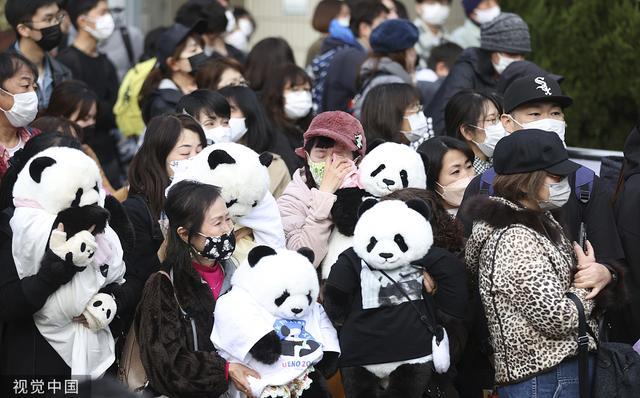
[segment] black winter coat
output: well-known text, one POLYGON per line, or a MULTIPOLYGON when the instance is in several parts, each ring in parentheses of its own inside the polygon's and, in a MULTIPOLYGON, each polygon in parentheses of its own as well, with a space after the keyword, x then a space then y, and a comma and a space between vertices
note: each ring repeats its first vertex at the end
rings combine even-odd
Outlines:
POLYGON ((433 127, 436 135, 445 135, 444 109, 449 99, 459 92, 466 89, 471 89, 484 92, 491 92, 495 91, 498 80, 498 76, 491 62, 490 56, 490 52, 478 48, 472 47, 464 50, 428 106, 425 110, 425 116, 433 118, 433 127))
POLYGON ((635 343, 640 337, 640 205, 640 131, 637 125, 631 132, 625 144, 624 151, 625 162, 623 171, 624 183, 617 197, 615 204, 615 214, 618 232, 624 249, 628 270, 625 280, 628 294, 630 299, 628 304, 623 310, 620 318, 623 321, 618 329, 628 333, 621 333, 616 336, 617 340, 635 343))

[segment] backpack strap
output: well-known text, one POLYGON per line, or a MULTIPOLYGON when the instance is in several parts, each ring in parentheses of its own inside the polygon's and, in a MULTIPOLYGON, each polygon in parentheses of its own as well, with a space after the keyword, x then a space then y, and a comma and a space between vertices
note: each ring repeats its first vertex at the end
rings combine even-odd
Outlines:
POLYGON ((491 167, 484 172, 481 176, 479 194, 487 196, 493 196, 494 192, 493 185, 496 175, 495 168, 491 167))
POLYGON ((127 53, 127 55, 129 62, 129 67, 131 67, 135 65, 135 60, 131 39, 129 33, 129 32, 126 26, 120 26, 119 30, 127 53))
POLYGON ((592 194, 594 184, 595 176, 594 171, 586 167, 582 166, 576 171, 574 189, 576 197, 580 200, 581 203, 586 204, 588 203, 592 194))

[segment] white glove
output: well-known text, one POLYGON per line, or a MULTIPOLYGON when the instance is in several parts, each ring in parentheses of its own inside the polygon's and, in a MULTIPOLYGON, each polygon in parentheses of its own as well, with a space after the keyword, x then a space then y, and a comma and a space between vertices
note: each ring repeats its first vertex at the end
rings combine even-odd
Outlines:
POLYGON ((92 330, 100 330, 105 328, 108 326, 115 316, 117 308, 115 301, 110 295, 103 293, 98 293, 90 300, 82 314, 85 318, 87 322, 87 327, 92 330))
POLYGON ((52 231, 49 244, 51 251, 63 260, 71 261, 76 267, 86 267, 90 262, 96 251, 97 247, 95 238, 91 232, 85 230, 77 233, 67 240, 67 234, 60 227, 52 231))

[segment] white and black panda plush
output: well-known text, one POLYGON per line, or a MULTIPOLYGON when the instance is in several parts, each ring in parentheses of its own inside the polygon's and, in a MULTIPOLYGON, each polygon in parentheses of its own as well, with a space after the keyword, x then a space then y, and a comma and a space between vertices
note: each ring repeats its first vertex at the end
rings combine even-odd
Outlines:
POLYGON ((277 247, 284 247, 285 241, 282 224, 276 202, 268 190, 269 186, 269 176, 267 168, 270 164, 273 157, 270 153, 266 152, 259 155, 251 149, 243 145, 235 143, 219 143, 207 147, 188 162, 186 166, 175 174, 171 186, 182 180, 192 180, 217 186, 221 189, 221 195, 226 204, 233 221, 245 227, 251 227, 256 243, 277 247))
POLYGON ((50 296, 44 305, 34 316, 36 326, 42 335, 70 367, 72 374, 88 375, 94 378, 100 377, 115 360, 114 341, 108 326, 116 313, 116 304, 113 296, 99 292, 104 288, 124 283, 125 265, 123 261, 123 249, 117 234, 108 224, 110 213, 104 207, 105 195, 101 185, 101 176, 95 161, 76 148, 55 147, 44 150, 29 160, 18 175, 13 191, 15 210, 10 222, 12 230, 12 252, 18 275, 21 279, 36 274, 43 263, 50 260, 54 256, 65 261, 69 267, 75 267, 76 272, 70 282, 63 285, 50 296), (88 322, 89 328, 72 320, 78 315, 84 315, 88 322))
POLYGON ((354 188, 341 188, 336 193, 336 199, 331 212, 334 228, 329 240, 327 254, 321 264, 322 278, 326 279, 339 254, 351 246, 353 233, 357 219, 357 211, 363 200, 368 197, 381 198, 395 191, 406 188, 417 188, 426 189, 426 182, 425 163, 422 155, 406 145, 389 142, 382 142, 370 146, 370 150, 358 166, 359 181, 362 189, 354 188))
POLYGON ((376 201, 368 198, 360 208, 361 215, 354 230, 353 247, 341 254, 326 281, 324 293, 324 305, 328 315, 339 331, 341 350, 340 367, 347 397, 383 397, 421 398, 435 368, 439 373, 447 372, 450 360, 447 334, 437 322, 429 295, 423 293, 423 269, 433 272, 425 262, 433 245, 433 233, 429 222, 430 211, 426 203, 419 200, 404 202, 397 200, 376 201), (385 391, 380 395, 381 387, 385 391))
POLYGON ((322 307, 318 302, 319 288, 316 271, 312 264, 313 252, 306 248, 295 251, 283 249, 276 250, 266 246, 258 246, 251 250, 245 263, 240 266, 233 275, 231 291, 220 297, 216 303, 214 325, 211 338, 216 348, 225 359, 242 363, 257 371, 261 375, 260 379, 249 378, 253 396, 257 397, 286 396, 286 390, 299 397, 329 397, 323 378, 335 373, 340 350, 336 332, 322 307))

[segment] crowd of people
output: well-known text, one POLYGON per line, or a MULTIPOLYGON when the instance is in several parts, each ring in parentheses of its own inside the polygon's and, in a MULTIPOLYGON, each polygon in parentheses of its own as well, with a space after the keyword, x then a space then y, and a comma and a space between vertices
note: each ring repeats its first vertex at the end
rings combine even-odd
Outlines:
MULTIPOLYGON (((522 397, 587 398, 586 391, 603 394, 596 358, 601 343, 618 342, 634 354, 624 372, 640 371, 640 212, 640 126, 629 132, 617 186, 612 189, 593 171, 568 159, 565 113, 574 100, 560 89, 563 78, 525 59, 533 49, 528 25, 520 16, 501 10, 499 0, 462 0, 466 22, 451 33, 444 28, 453 0, 415 0, 416 19, 410 22, 404 2, 388 0, 320 0, 310 22, 322 36, 310 46, 303 68, 285 38, 269 37, 250 45, 258 23, 249 11, 224 0, 186 0, 171 25, 147 32, 121 25, 120 9, 110 9, 107 0, 6 0, 5 15, 17 38, 0 56, 0 370, 4 396, 63 396, 262 397, 522 397)), ((627 396, 640 395, 640 380, 631 378, 627 396)))

